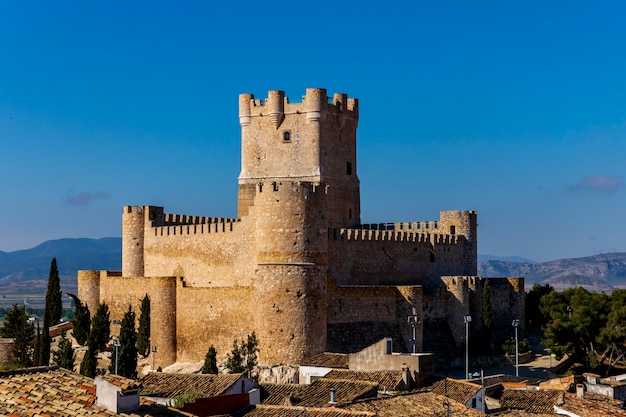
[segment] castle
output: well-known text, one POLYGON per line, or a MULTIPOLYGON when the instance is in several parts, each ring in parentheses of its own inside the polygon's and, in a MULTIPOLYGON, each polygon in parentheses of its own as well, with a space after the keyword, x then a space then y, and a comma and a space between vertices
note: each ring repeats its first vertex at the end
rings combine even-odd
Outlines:
MULTIPOLYGON (((359 115, 358 100, 341 93, 328 97, 325 89, 310 88, 300 103, 290 103, 283 91, 270 91, 265 101, 246 93, 239 96, 239 119, 242 131, 242 156, 238 187, 238 212, 236 218, 218 218, 165 213, 161 206, 124 206, 122 216, 122 271, 78 271, 79 297, 94 313, 100 303, 108 303, 112 318, 119 320, 131 304, 136 313, 145 294, 151 298, 151 341, 155 366, 167 366, 173 362, 200 361, 212 343, 221 357, 231 350, 234 339, 241 339, 255 330, 259 341, 261 364, 294 364, 324 351, 352 352, 385 337, 393 337, 396 348, 421 352, 424 348, 435 349, 443 343, 462 346, 465 314, 474 316, 473 327, 480 331, 483 279, 477 276, 477 219, 475 211, 441 211, 439 220, 398 223, 361 224, 356 138, 359 115), (407 316, 420 316, 414 328, 407 324, 407 316)), ((490 279, 491 299, 495 327, 510 328, 511 318, 523 318, 523 279, 519 278, 490 279)))

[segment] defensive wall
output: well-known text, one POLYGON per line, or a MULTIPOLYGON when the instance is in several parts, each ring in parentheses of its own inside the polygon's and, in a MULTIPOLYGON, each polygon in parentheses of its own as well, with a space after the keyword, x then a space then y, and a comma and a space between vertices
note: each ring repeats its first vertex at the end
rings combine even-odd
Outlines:
MULTIPOLYGON (((239 119, 242 135, 241 171, 238 180, 238 218, 220 218, 165 213, 162 206, 124 206, 122 218, 122 272, 79 271, 79 296, 94 313, 101 302, 109 304, 113 319, 120 319, 131 303, 138 314, 141 299, 147 294, 151 297, 153 346, 157 347, 155 364, 163 366, 178 361, 201 360, 212 343, 222 359, 231 348, 233 340, 245 338, 252 330, 256 331, 260 346, 260 361, 266 364, 295 363, 326 350, 341 352, 356 351, 385 337, 392 337, 398 349, 411 349, 412 328, 406 323, 409 314, 422 317, 416 329, 416 347, 422 351, 433 339, 459 344, 459 316, 481 314, 481 282, 477 275, 477 219, 475 211, 441 211, 439 220, 361 225, 359 178, 357 174, 356 137, 359 116, 358 101, 340 93, 328 97, 325 89, 307 89, 301 103, 290 103, 283 91, 270 91, 266 100, 257 100, 250 94, 239 95, 239 119)), ((493 287, 492 305, 497 312, 517 309, 519 283, 511 280, 493 287)), ((498 325, 504 325, 505 315, 498 318, 498 325)))

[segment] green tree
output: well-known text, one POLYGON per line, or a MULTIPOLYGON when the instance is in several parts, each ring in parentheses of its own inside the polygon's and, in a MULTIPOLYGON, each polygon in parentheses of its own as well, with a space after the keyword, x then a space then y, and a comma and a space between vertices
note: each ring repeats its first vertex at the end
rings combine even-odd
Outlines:
POLYGON ((35 362, 43 366, 47 366, 50 362, 51 346, 51 339, 49 331, 50 327, 60 323, 62 311, 62 302, 60 286, 60 281, 56 258, 53 258, 51 262, 48 284, 45 302, 45 307, 43 321, 43 327, 41 335, 37 338, 36 347, 37 355, 35 355, 35 362))
POLYGON ((80 367, 80 374, 84 375, 93 379, 96 375, 97 369, 97 350, 92 349, 89 345, 88 348, 82 361, 80 367))
POLYGON ((230 373, 242 373, 252 378, 252 372, 257 364, 258 342, 255 332, 249 334, 246 341, 242 340, 239 342, 236 338, 233 342, 233 350, 227 355, 226 368, 230 373))
POLYGON ((540 310, 548 319, 545 329, 545 338, 543 342, 559 359, 565 355, 571 356, 585 364, 590 368, 594 368, 599 364, 598 360, 601 347, 598 337, 607 323, 607 317, 610 310, 610 299, 605 293, 591 293, 581 287, 569 289, 563 292, 552 292, 542 297, 540 310))
POLYGON ((33 352, 33 365, 35 366, 39 366, 41 365, 40 361, 41 357, 40 353, 42 340, 41 335, 39 323, 38 319, 37 321, 36 332, 33 344, 34 349, 33 352))
POLYGON ((29 317, 24 306, 19 306, 15 304, 6 312, 3 325, 0 329, 0 337, 10 338, 14 338, 14 348, 13 353, 16 361, 19 365, 27 367, 32 365, 33 342, 35 337, 35 332, 34 327, 29 321, 29 317))
POLYGON ((46 296, 44 319, 48 321, 48 327, 56 325, 61 322, 63 308, 62 305, 62 295, 60 287, 60 281, 56 258, 53 258, 51 262, 48 284, 46 296))
POLYGON ((205 374, 218 374, 217 359, 216 360, 217 353, 215 348, 212 344, 206 353, 204 363, 200 373, 205 374))
POLYGON ((198 398, 203 398, 203 393, 198 390, 194 390, 196 391, 186 392, 177 396, 169 402, 168 406, 175 408, 182 408, 183 404, 188 403, 194 402, 198 398))
POLYGON ((73 323, 73 335, 79 345, 85 345, 88 341, 90 330, 91 321, 90 317, 90 313, 88 307, 82 303, 78 297, 73 294, 69 293, 68 294, 74 302, 75 306, 75 313, 73 323))
POLYGON ((75 356, 71 341, 66 337, 66 332, 63 332, 59 341, 58 348, 57 350, 52 352, 53 359, 53 363, 58 366, 72 371, 74 370, 75 356))
POLYGON ((149 354, 150 350, 150 300, 147 293, 143 299, 142 299, 140 316, 139 319, 139 325, 137 337, 137 349, 139 354, 145 357, 149 354))
POLYGON ((601 330, 597 338, 598 343, 601 347, 602 351, 599 362, 607 364, 606 372, 606 376, 609 376, 610 369, 626 357, 626 290, 622 289, 617 289, 610 295, 610 310, 607 317, 606 325, 601 330))
POLYGON ((535 283, 530 291, 525 293, 525 314, 526 328, 530 330, 535 330, 540 331, 547 323, 548 317, 543 314, 540 308, 542 297, 554 291, 554 288, 548 284, 542 285, 538 283, 535 283))
POLYGON ((91 327, 89 339, 92 344, 91 346, 96 350, 100 351, 104 350, 110 338, 110 312, 107 304, 101 302, 91 322, 91 327))
POLYGON ((120 344, 118 360, 118 374, 125 377, 133 379, 137 377, 137 356, 138 354, 136 345, 137 343, 137 335, 135 325, 136 315, 132 310, 132 306, 129 305, 129 310, 125 313, 121 322, 119 340, 120 344))

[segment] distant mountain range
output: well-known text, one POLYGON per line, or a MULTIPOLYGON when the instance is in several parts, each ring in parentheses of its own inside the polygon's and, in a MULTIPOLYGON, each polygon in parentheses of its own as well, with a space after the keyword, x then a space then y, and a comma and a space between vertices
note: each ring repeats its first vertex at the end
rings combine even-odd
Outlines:
POLYGON ((522 262, 510 262, 499 260, 478 260, 478 275, 486 277, 524 277, 527 290, 535 283, 549 284, 558 291, 573 287, 581 286, 591 291, 604 292, 610 293, 614 288, 626 288, 626 253, 609 253, 587 257, 562 259, 542 263, 522 262))
MULTIPOLYGON (((549 284, 558 290, 579 286, 595 291, 611 292, 615 288, 626 288, 626 253, 609 253, 589 257, 564 259, 540 263, 520 257, 498 257, 487 255, 479 255, 478 275, 485 277, 524 277, 527 289, 535 283, 549 284)), ((78 269, 105 270, 121 270, 121 238, 91 239, 86 238, 50 240, 30 249, 11 252, 0 252, 0 287, 24 281, 47 279, 49 274, 50 262, 53 257, 57 258, 59 273, 64 281, 74 286, 78 269)))

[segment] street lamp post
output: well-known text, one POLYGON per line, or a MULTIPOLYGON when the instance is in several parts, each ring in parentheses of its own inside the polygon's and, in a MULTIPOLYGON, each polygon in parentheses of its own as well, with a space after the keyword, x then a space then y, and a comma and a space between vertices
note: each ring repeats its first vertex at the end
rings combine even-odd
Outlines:
POLYGON ((469 325, 472 320, 472 316, 468 315, 463 317, 463 318, 465 325, 465 330, 466 350, 466 354, 465 363, 466 361, 465 378, 466 380, 469 379, 469 325))
POLYGON ((155 356, 157 352, 157 348, 156 346, 152 346, 151 350, 152 354, 152 369, 154 372, 155 360, 155 356))
POLYGON ((520 320, 518 319, 514 319, 512 323, 513 328, 514 326, 515 332, 515 346, 516 350, 515 351, 515 371, 516 369, 515 375, 519 377, 519 362, 518 341, 518 328, 520 324, 520 320))
POLYGON ((420 318, 417 314, 416 316, 416 311, 414 307, 413 306, 412 315, 407 316, 407 322, 412 328, 412 337, 411 341, 413 345, 412 352, 416 354, 416 327, 419 323, 420 322, 420 318))
POLYGON ((118 350, 120 346, 120 341, 118 336, 118 332, 117 330, 120 323, 118 320, 113 320, 112 323, 114 327, 114 334, 113 338, 115 350, 115 375, 119 374, 118 373, 118 350))

